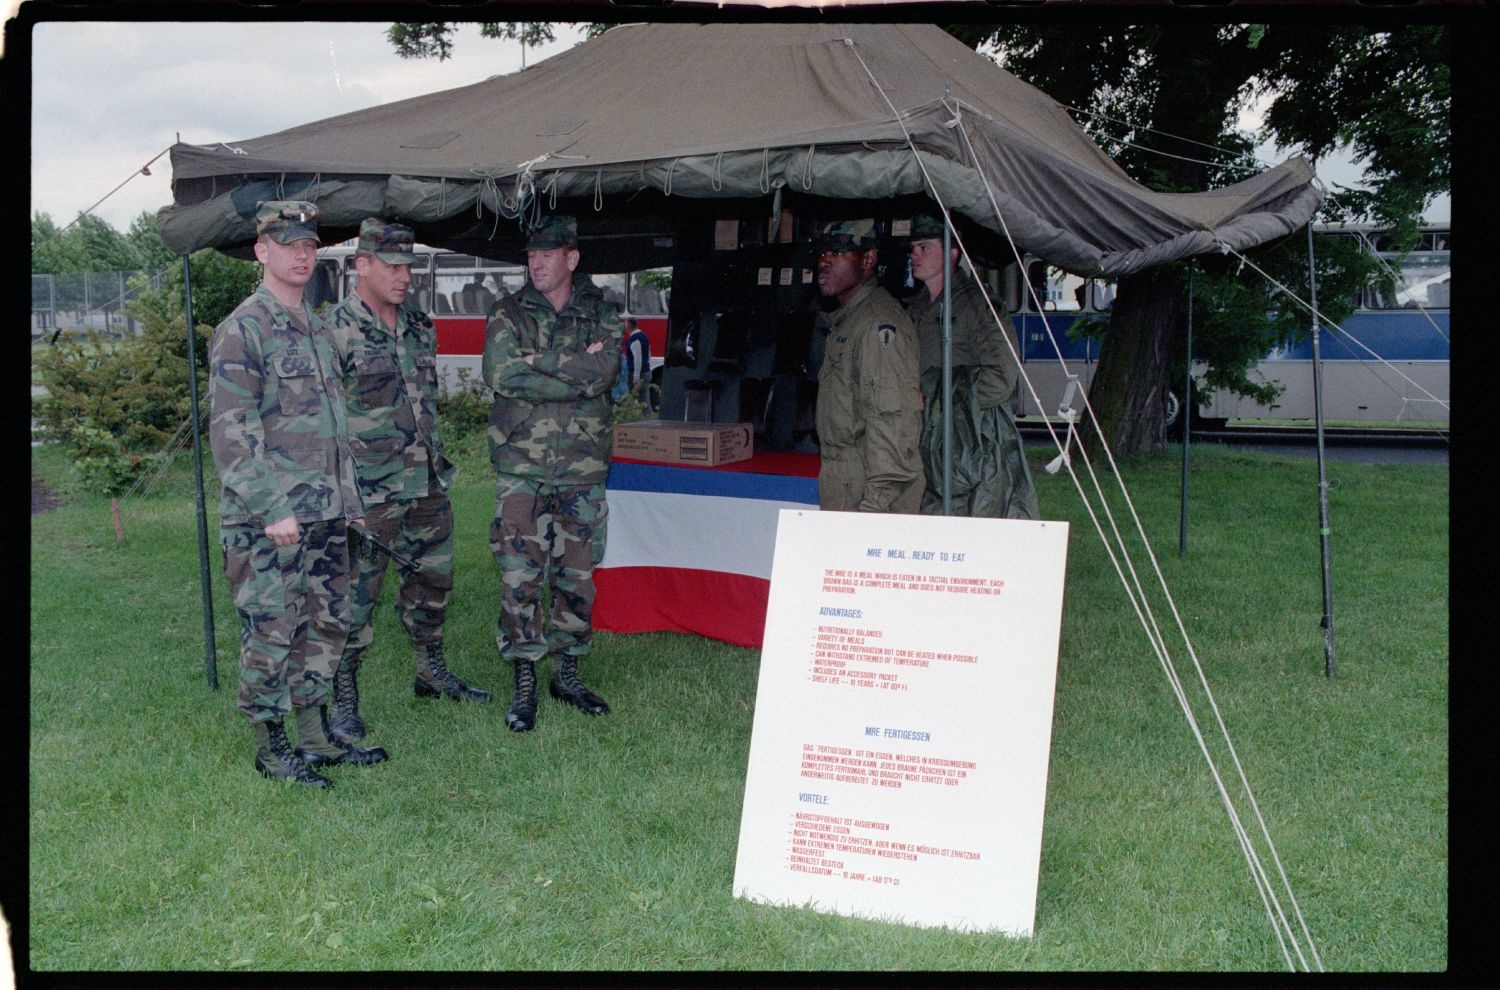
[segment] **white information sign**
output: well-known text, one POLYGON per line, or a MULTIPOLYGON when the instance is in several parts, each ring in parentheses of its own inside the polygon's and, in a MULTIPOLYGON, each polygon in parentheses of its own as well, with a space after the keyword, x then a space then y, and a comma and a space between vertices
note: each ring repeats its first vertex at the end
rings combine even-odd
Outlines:
POLYGON ((736 897, 908 924, 1031 935, 1034 923, 1068 533, 1067 523, 782 510, 779 518, 733 889, 736 897))

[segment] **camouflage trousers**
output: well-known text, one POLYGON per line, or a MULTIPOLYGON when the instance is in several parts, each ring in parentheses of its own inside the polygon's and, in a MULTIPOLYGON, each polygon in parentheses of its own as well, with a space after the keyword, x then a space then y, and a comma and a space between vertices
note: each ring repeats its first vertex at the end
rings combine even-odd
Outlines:
POLYGON ((439 491, 416 499, 396 500, 366 507, 365 524, 375 535, 419 566, 414 573, 393 562, 384 551, 355 555, 351 593, 351 630, 344 654, 368 647, 373 639, 373 614, 380 597, 388 568, 395 567, 399 575, 399 589, 394 609, 412 645, 420 651, 427 645, 442 643, 444 617, 453 587, 453 510, 447 493, 439 491))
POLYGON ((582 656, 589 651, 592 637, 591 613, 595 594, 593 568, 603 556, 607 519, 604 483, 582 487, 557 488, 501 474, 490 534, 490 548, 501 570, 501 598, 496 640, 503 659, 539 662, 548 654, 582 656), (547 629, 543 629, 544 596, 551 594, 547 629))
POLYGON ((221 528, 225 571, 241 623, 238 707, 252 723, 283 717, 294 707, 314 707, 326 703, 331 681, 349 632, 349 561, 346 523, 342 520, 304 525, 302 539, 296 544, 280 548, 257 526, 227 526, 221 528))

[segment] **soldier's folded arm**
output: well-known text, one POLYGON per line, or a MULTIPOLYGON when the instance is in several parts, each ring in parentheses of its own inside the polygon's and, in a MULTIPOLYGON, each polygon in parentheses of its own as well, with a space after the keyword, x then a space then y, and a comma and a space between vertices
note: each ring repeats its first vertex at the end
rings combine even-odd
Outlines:
MULTIPOLYGON (((567 400, 575 394, 570 387, 525 361, 518 347, 510 339, 496 344, 487 344, 482 361, 482 375, 486 383, 496 394, 509 398, 518 398, 533 402, 567 400)), ((535 355, 539 359, 544 355, 535 355)))
MULTIPOLYGON (((602 349, 594 353, 583 353, 550 356, 556 359, 548 363, 547 370, 555 379, 568 385, 578 397, 589 398, 611 391, 618 377, 620 368, 619 348, 611 350, 606 343, 602 349)), ((539 365, 543 356, 539 355, 539 365)))

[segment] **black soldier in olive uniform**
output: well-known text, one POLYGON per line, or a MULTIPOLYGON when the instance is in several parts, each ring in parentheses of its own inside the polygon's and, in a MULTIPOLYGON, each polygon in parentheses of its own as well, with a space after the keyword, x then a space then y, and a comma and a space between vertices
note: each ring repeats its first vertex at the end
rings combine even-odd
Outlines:
POLYGON ((819 235, 817 281, 821 294, 838 300, 839 309, 819 317, 828 332, 820 365, 816 420, 821 459, 819 481, 821 510, 918 513, 925 484, 919 446, 922 411, 916 333, 902 306, 876 282, 877 242, 872 219, 829 223, 819 235))

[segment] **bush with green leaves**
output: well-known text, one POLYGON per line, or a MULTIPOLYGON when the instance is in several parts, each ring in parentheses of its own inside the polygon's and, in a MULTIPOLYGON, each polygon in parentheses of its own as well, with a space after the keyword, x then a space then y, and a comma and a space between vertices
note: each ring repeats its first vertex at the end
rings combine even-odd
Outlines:
MULTIPOLYGON (((46 392, 33 401, 33 414, 45 437, 69 449, 89 491, 114 495, 128 488, 145 468, 145 458, 167 444, 188 417, 190 408, 185 325, 180 302, 169 293, 148 293, 130 305, 132 317, 143 324, 142 336, 110 342, 93 333, 81 339, 61 339, 36 358, 36 379, 46 392)), ((210 327, 199 325, 195 337, 200 354, 205 354, 210 327)), ((200 376, 200 389, 206 388, 206 379, 200 376)))
POLYGON ((451 380, 444 377, 440 382, 438 401, 438 411, 440 426, 446 441, 456 441, 476 433, 483 434, 487 426, 492 400, 490 390, 472 374, 469 368, 457 368, 451 380))
POLYGON ((142 455, 129 453, 124 450, 120 439, 105 431, 85 424, 74 427, 69 434, 68 441, 74 452, 74 467, 87 491, 114 497, 123 494, 133 486, 144 469, 146 460, 142 455))

